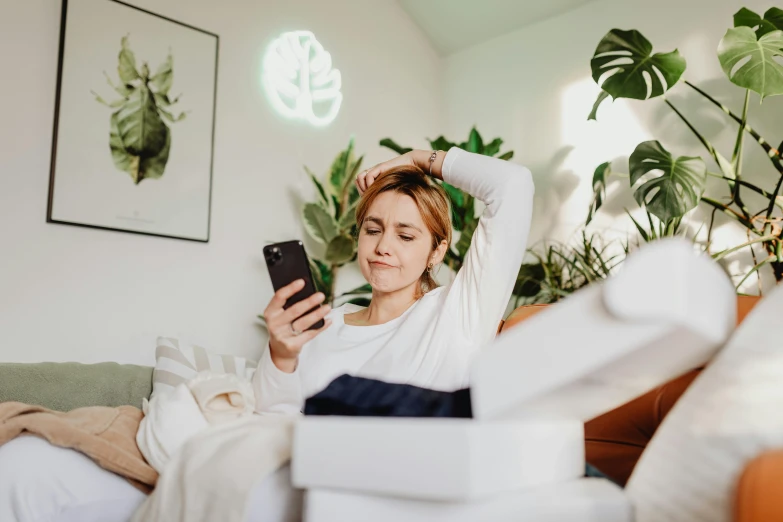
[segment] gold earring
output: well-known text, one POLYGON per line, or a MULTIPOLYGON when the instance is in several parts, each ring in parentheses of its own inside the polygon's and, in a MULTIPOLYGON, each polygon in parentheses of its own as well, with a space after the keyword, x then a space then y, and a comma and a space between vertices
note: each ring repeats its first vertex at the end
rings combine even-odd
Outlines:
POLYGON ((433 267, 433 263, 429 263, 428 267, 427 268, 427 272, 430 273, 432 272, 433 267))

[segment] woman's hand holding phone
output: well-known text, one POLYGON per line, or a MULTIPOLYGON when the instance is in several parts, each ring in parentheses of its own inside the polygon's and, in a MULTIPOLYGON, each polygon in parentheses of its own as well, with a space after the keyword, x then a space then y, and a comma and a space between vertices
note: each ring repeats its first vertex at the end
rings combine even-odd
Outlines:
POLYGON ((304 280, 299 279, 279 289, 274 295, 264 313, 270 337, 270 352, 273 362, 278 369, 287 373, 293 373, 296 368, 299 354, 304 344, 311 340, 331 325, 331 320, 327 319, 323 327, 316 330, 307 329, 325 317, 331 310, 330 305, 324 305, 305 316, 299 317, 306 312, 324 301, 325 294, 318 292, 284 310, 284 306, 287 300, 303 288, 305 284, 304 280))

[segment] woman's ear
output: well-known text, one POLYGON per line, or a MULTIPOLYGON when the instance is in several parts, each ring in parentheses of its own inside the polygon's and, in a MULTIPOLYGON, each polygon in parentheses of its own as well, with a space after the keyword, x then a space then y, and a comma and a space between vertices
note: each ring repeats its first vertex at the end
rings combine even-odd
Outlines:
POLYGON ((446 240, 444 240, 436 247, 431 256, 430 262, 434 265, 436 265, 442 262, 444 258, 449 245, 446 240))

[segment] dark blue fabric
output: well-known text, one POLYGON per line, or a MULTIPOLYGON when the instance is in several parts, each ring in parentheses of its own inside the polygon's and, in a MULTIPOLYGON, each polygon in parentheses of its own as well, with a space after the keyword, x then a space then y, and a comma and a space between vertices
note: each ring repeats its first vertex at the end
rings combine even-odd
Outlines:
POLYGON ((469 389, 459 390, 455 392, 442 392, 405 384, 395 384, 347 375, 342 375, 334 380, 322 391, 305 401, 304 415, 378 416, 389 417, 435 417, 472 418, 472 414, 469 389))
MULTIPOLYGON (((405 384, 394 384, 376 380, 347 375, 343 375, 333 380, 323 391, 305 400, 304 415, 370 416, 381 417, 433 417, 472 418, 469 388, 451 392, 442 392, 405 384)), ((593 466, 586 463, 584 476, 604 478, 616 483, 593 466)))

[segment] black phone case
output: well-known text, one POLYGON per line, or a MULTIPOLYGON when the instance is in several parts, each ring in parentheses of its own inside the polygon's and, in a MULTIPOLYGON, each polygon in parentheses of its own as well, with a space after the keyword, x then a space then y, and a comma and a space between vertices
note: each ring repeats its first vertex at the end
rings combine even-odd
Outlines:
MULTIPOLYGON (((296 240, 266 245, 263 250, 269 273, 275 292, 299 278, 305 280, 305 286, 298 292, 289 298, 284 305, 285 309, 316 293, 316 290, 307 256, 301 241, 296 240)), ((324 321, 323 318, 307 329, 318 329, 324 326, 324 321)), ((316 306, 301 315, 306 315, 319 308, 316 306)))

